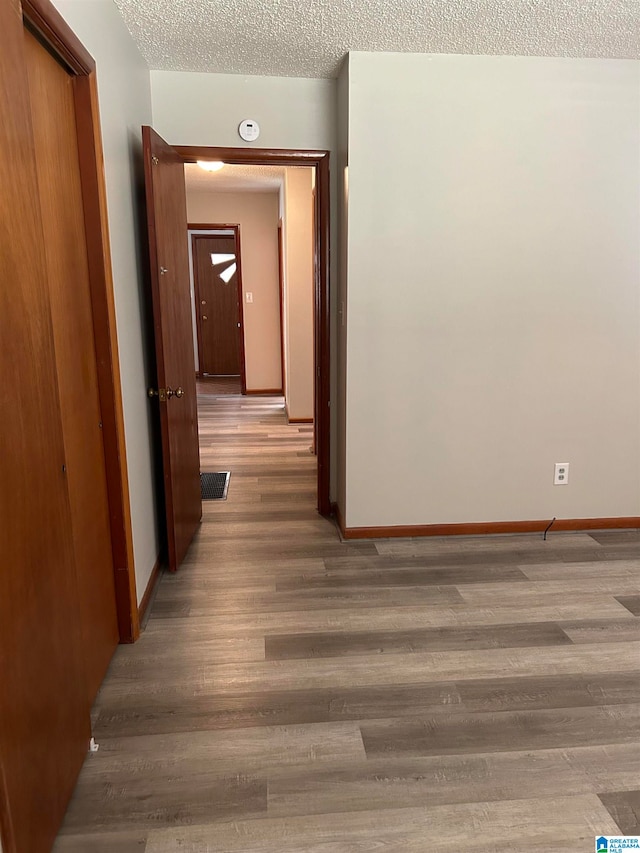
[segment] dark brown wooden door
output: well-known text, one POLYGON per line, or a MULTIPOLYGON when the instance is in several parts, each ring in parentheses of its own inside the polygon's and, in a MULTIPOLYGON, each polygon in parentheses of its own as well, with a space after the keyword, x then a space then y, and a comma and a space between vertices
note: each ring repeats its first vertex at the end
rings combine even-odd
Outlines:
POLYGON ((237 249, 235 235, 193 235, 192 240, 193 258, 196 289, 196 310, 199 340, 200 373, 204 375, 241 375, 240 310, 239 299, 237 249))
POLYGON ((23 23, 14 3, 0 3, 0 188, 0 256, 3 265, 0 292, 0 616, 0 821, 4 853, 49 853, 87 751, 91 730, 79 609, 66 464, 42 219, 37 179, 23 23))
POLYGON ((43 236, 55 347, 55 360, 61 409, 83 642, 89 702, 93 703, 118 641, 118 635, 106 475, 86 244, 72 77, 28 31, 25 40, 39 190, 44 232, 43 236))
POLYGON ((151 127, 143 127, 143 141, 153 310, 157 367, 157 380, 155 404, 159 405, 161 433, 169 568, 174 571, 179 567, 196 532, 202 513, 199 471, 199 452, 197 422, 197 411, 187 235, 186 197, 183 160, 151 127))

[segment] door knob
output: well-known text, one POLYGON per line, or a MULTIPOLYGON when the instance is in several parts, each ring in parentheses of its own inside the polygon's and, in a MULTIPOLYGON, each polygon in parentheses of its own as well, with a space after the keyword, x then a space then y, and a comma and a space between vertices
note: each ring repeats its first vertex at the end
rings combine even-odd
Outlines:
POLYGON ((201 303, 202 305, 206 305, 206 303, 207 305, 206 300, 202 300, 201 303))
POLYGON ((207 315, 202 315, 202 320, 206 321, 208 319, 207 315))
POLYGON ((178 398, 182 398, 185 393, 183 388, 179 386, 178 388, 174 389, 167 387, 166 391, 166 395, 167 399, 168 399, 174 396, 178 398))

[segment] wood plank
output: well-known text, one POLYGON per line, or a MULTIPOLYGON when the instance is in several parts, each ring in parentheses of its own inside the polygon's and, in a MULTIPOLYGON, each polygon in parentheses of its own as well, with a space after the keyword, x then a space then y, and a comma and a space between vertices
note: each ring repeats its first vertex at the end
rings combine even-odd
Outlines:
MULTIPOLYGON (((591 645, 463 651, 369 656, 304 660, 256 662, 197 666, 193 671, 173 677, 167 674, 154 680, 146 679, 147 695, 164 696, 180 685, 194 694, 266 691, 272 689, 334 688, 371 685, 415 683, 419 679, 425 683, 437 681, 460 681, 479 678, 526 677, 547 674, 591 674, 611 672, 637 671, 640 654, 640 643, 610 643, 600 647, 591 645)), ((103 687, 103 694, 108 698, 124 697, 131 692, 131 679, 113 676, 103 687)))
POLYGON ((593 532, 589 535, 598 543, 603 545, 620 544, 625 544, 630 543, 640 549, 640 530, 636 529, 630 530, 605 530, 593 532))
POLYGON ((74 834, 80 829, 84 832, 87 827, 87 809, 91 810, 92 816, 90 823, 94 830, 119 831, 136 831, 238 818, 257 817, 267 812, 267 780, 233 772, 225 776, 211 770, 200 772, 196 777, 190 767, 186 771, 155 772, 151 778, 146 774, 105 772, 97 779, 83 775, 78 784, 75 797, 66 815, 61 834, 74 834))
POLYGON ((626 619, 615 620, 602 619, 560 623, 559 626, 574 643, 601 643, 627 641, 633 642, 640 640, 640 620, 626 619))
MULTIPOLYGON (((632 614, 620 603, 610 596, 576 594, 571 601, 546 600, 542 603, 485 607, 471 607, 463 605, 387 607, 371 607, 280 612, 250 611, 240 614, 217 613, 213 621, 208 614, 170 613, 172 632, 176 635, 201 633, 211 637, 228 635, 249 637, 281 634, 283 630, 293 633, 308 633, 334 631, 367 630, 374 624, 381 630, 408 630, 431 627, 489 625, 551 621, 578 620, 582 617, 595 619, 602 617, 634 620, 632 614)), ((167 620, 155 609, 146 630, 163 634, 167 629, 167 620)))
POLYGON ((146 845, 147 831, 143 829, 120 832, 95 832, 70 835, 59 835, 54 845, 52 853, 88 853, 115 853, 145 853, 146 845))
POLYGON ((624 835, 629 836, 640 836, 640 790, 632 790, 630 791, 619 791, 600 795, 600 800, 607 809, 624 835))
POLYGON ((110 676, 135 679, 155 676, 161 678, 164 673, 184 671, 185 665, 190 665, 192 661, 198 660, 204 665, 211 665, 234 662, 260 661, 265 659, 264 640, 257 638, 218 638, 197 640, 189 644, 177 642, 168 647, 165 643, 144 636, 144 648, 133 650, 131 646, 119 646, 110 667, 110 676))
POLYGON ((208 600, 203 600, 197 590, 182 589, 168 600, 159 595, 154 605, 154 614, 165 619, 174 615, 183 616, 213 616, 232 613, 236 615, 249 612, 300 612, 308 610, 321 610, 330 607, 334 609, 346 608, 351 610, 360 606, 373 607, 391 607, 414 606, 421 601, 426 606, 458 603, 462 601, 460 593, 455 587, 441 587, 431 586, 422 588, 377 588, 368 592, 366 597, 357 589, 346 588, 335 592, 320 590, 297 590, 290 592, 278 592, 258 591, 254 593, 233 593, 219 594, 208 600))
POLYGON ((533 534, 455 537, 438 537, 431 539, 416 538, 412 539, 391 539, 378 541, 376 545, 379 554, 408 555, 429 554, 442 552, 459 553, 470 552, 476 554, 482 552, 495 555, 502 552, 510 554, 513 561, 517 563, 517 554, 522 551, 532 551, 542 555, 555 551, 570 552, 576 550, 594 552, 601 550, 601 545, 587 534, 566 533, 554 535, 545 541, 541 534, 533 534))
POLYGON ((549 708, 582 707, 594 705, 610 705, 640 702, 640 673, 611 671, 598 674, 542 676, 526 678, 518 677, 462 681, 456 684, 462 706, 471 711, 533 710, 549 708))
POLYGON ((94 716, 94 731, 99 738, 185 731, 210 730, 342 721, 362 721, 381 718, 444 714, 460 711, 489 711, 526 710, 634 703, 640 702, 640 673, 613 673, 589 676, 550 676, 526 678, 496 678, 465 681, 300 690, 270 690, 263 692, 218 694, 215 690, 195 693, 186 686, 179 685, 158 695, 132 694, 126 703, 109 692, 102 695, 94 716))
POLYGON ((615 598, 630 612, 635 616, 640 616, 640 595, 623 595, 625 596, 616 595, 615 598))
POLYGON ((277 582, 277 591, 284 591, 302 589, 337 589, 347 587, 407 586, 414 587, 437 585, 443 586, 472 583, 476 583, 481 579, 483 584, 498 581, 518 582, 527 580, 526 576, 522 571, 511 566, 491 567, 484 566, 481 571, 470 567, 409 569, 397 569, 390 571, 358 571, 326 572, 321 576, 313 576, 295 577, 290 580, 277 582))
MULTIPOLYGON (((330 556, 325 560, 326 570, 404 567, 480 567, 506 565, 516 566, 521 569, 525 566, 548 566, 554 564, 562 566, 578 563, 583 565, 614 562, 627 564, 631 561, 637 559, 637 553, 626 546, 618 546, 614 549, 595 549, 586 547, 567 549, 550 549, 542 555, 537 549, 512 547, 512 552, 504 548, 491 552, 482 549, 474 550, 454 550, 441 546, 438 540, 425 539, 420 541, 433 544, 432 550, 421 553, 412 553, 414 549, 406 549, 407 553, 379 553, 380 542, 375 543, 376 552, 365 555, 363 559, 358 559, 358 555, 349 556, 346 551, 341 555, 330 556)), ((344 545, 353 547, 367 543, 351 541, 344 545)))
POLYGON ((617 830, 616 824, 594 794, 581 796, 452 805, 349 812, 243 821, 226 824, 181 828, 150 832, 146 853, 174 853, 178 849, 186 849, 193 853, 209 853, 212 849, 258 853, 348 853, 379 848, 395 852, 424 853, 437 838, 437 850, 442 853, 456 853, 470 849, 484 853, 498 850, 502 853, 530 853, 537 846, 562 853, 584 853, 587 841, 591 846, 596 833, 614 834, 617 830))
POLYGON ((640 559, 630 559, 622 558, 618 560, 610 560, 576 562, 569 564, 555 562, 544 564, 525 565, 520 568, 523 574, 532 581, 541 580, 566 580, 573 579, 580 583, 586 578, 597 578, 607 575, 629 577, 633 577, 640 582, 640 559))
POLYGON ((358 655, 411 653, 433 651, 550 646, 570 643, 568 635, 552 622, 536 622, 530 624, 467 628, 439 628, 397 632, 356 632, 278 635, 266 637, 265 651, 267 660, 275 660, 337 657, 358 655))
POLYGON ((150 773, 177 775, 188 772, 197 777, 214 769, 219 773, 251 773, 274 764, 303 764, 327 761, 361 759, 365 757, 360 730, 355 722, 336 722, 331 724, 276 726, 215 732, 205 731, 142 736, 134 738, 112 738, 102 744, 100 751, 85 763, 79 783, 84 784, 93 779, 103 780, 114 775, 124 781, 135 777, 148 778, 150 773))
POLYGON ((133 696, 126 704, 105 694, 97 707, 93 726, 97 737, 107 737, 187 731, 229 729, 354 721, 379 717, 415 716, 421 713, 450 713, 461 701, 459 690, 453 682, 429 684, 396 685, 358 688, 293 690, 270 690, 265 692, 218 694, 212 691, 198 694, 179 688, 165 692, 161 697, 142 695, 133 696))
POLYGON ((473 715, 456 713, 446 717, 419 718, 415 720, 372 721, 362 724, 361 730, 367 756, 390 755, 438 755, 483 752, 534 750, 613 743, 632 743, 638 740, 638 725, 640 721, 640 705, 617 705, 557 710, 553 709, 522 712, 480 712, 473 715))
MULTIPOLYGON (((563 797, 568 790, 573 794, 600 793, 628 780, 630 768, 640 762, 640 744, 625 745, 617 754, 621 762, 619 771, 613 768, 602 777, 598 774, 586 774, 580 767, 589 759, 596 767, 604 759, 608 768, 611 756, 600 746, 500 753, 481 753, 413 758, 402 757, 390 760, 375 757, 366 761, 336 768, 323 767, 312 770, 296 768, 269 780, 268 813, 273 817, 364 810, 418 807, 428 803, 430 808, 446 804, 485 801, 491 802, 556 796, 563 797)), ((599 797, 615 819, 609 803, 624 804, 623 795, 630 799, 638 792, 624 792, 619 794, 607 794, 599 797)))
MULTIPOLYGON (((553 580, 524 582, 516 584, 498 583, 489 585, 481 584, 467 584, 461 586, 460 593, 466 603, 473 605, 490 604, 496 597, 503 603, 516 603, 523 600, 534 601, 556 597, 569 596, 575 593, 576 582, 571 580, 553 580)), ((619 596, 625 593, 634 593, 640 585, 640 577, 628 574, 608 575, 580 580, 580 593, 598 594, 619 596)))

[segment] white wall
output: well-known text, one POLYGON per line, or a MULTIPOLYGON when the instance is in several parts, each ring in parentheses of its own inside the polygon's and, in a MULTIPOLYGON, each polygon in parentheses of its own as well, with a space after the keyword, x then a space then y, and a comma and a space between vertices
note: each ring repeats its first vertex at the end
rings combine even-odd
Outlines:
POLYGON ((639 63, 624 61, 354 53, 350 56, 349 91, 347 526, 411 524, 640 515, 640 464, 639 63), (553 487, 553 466, 556 461, 571 462, 569 486, 553 487))
POLYGON ((105 163, 108 208, 126 437, 135 565, 138 601, 143 595, 159 550, 154 492, 153 463, 151 441, 151 410, 146 395, 148 373, 145 357, 144 327, 145 322, 139 214, 142 194, 141 124, 151 124, 151 98, 149 72, 112 0, 54 0, 55 5, 96 61, 105 163))
POLYGON ((277 230, 278 226, 278 193, 231 193, 187 191, 187 213, 189 222, 200 223, 240 224, 240 235, 243 293, 253 293, 253 303, 243 302, 245 357, 247 390, 272 390, 282 388, 277 230))
POLYGON ((288 418, 293 421, 311 421, 314 416, 314 248, 313 221, 313 169, 306 167, 286 168, 283 195, 284 291, 284 328, 286 381, 285 386, 285 401, 288 418))
POLYGON ((335 80, 242 76, 187 72, 151 71, 154 127, 170 144, 277 148, 330 149, 334 147, 335 124, 335 80), (257 143, 243 143, 237 132, 238 124, 248 117, 258 121, 262 132, 257 143))

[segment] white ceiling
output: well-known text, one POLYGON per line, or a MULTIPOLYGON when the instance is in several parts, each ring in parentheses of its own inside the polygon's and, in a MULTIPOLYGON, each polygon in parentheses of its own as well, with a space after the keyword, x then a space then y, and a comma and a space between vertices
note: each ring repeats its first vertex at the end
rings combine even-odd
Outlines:
POLYGON ((334 77, 344 56, 349 50, 584 57, 640 58, 640 0, 169 0, 115 0, 135 41, 152 69, 161 69, 275 76, 334 77))
POLYGON ((204 171, 196 164, 185 164, 185 179, 187 192, 210 191, 231 193, 232 192, 254 192, 277 193, 282 183, 286 167, 272 166, 231 165, 227 164, 221 171, 212 173, 204 171))

